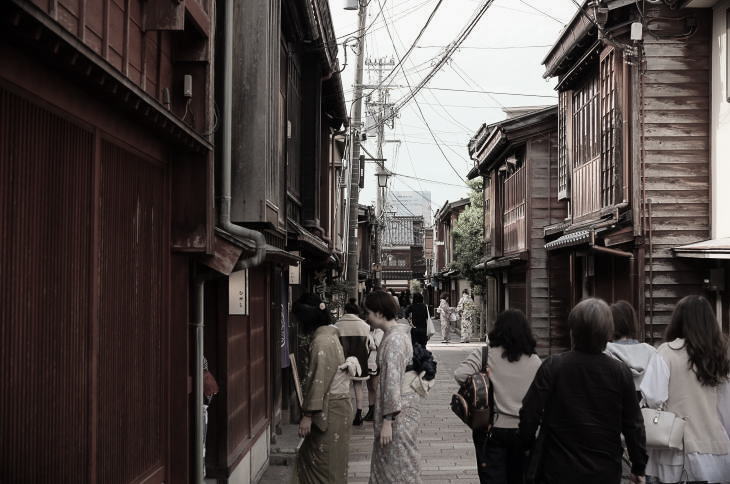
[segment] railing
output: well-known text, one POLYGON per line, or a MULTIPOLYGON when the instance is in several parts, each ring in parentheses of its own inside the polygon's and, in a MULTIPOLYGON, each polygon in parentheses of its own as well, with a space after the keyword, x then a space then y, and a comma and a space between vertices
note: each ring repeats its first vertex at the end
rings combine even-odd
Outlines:
POLYGON ((503 237, 503 252, 506 254, 520 252, 526 250, 526 186, 525 169, 521 168, 504 181, 505 193, 504 191, 505 210, 503 216, 503 224, 504 228, 503 237))
POLYGON ((601 157, 599 156, 586 163, 574 168, 573 173, 572 191, 573 211, 573 218, 576 219, 592 214, 600 210, 601 206, 601 157))

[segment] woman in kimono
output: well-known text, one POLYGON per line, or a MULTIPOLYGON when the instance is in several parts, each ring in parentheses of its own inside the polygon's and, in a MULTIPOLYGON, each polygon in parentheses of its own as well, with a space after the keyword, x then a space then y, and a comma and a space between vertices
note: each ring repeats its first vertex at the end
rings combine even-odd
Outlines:
POLYGON ((469 343, 471 340, 473 329, 473 322, 475 314, 475 304, 469 293, 468 289, 464 289, 460 300, 457 306, 457 311, 461 317, 461 343, 469 343))
POLYGON ((421 483, 420 466, 421 457, 417 448, 416 437, 421 413, 420 408, 421 402, 431 382, 424 382, 420 372, 408 371, 413 361, 413 350, 410 334, 410 325, 397 322, 398 306, 388 293, 378 291, 370 294, 365 303, 368 313, 368 320, 375 327, 384 330, 384 336, 378 352, 378 367, 380 372, 375 407, 373 455, 371 461, 370 484, 392 484, 421 483))
POLYGON ((302 417, 299 427, 299 435, 305 439, 300 448, 292 482, 296 484, 335 483, 347 483, 349 446, 352 412, 350 397, 350 375, 356 371, 346 362, 339 338, 339 332, 335 326, 329 324, 329 315, 324 304, 310 299, 298 302, 293 311, 299 318, 305 331, 313 332, 310 348, 309 366, 303 388, 304 399, 302 407, 302 417))
POLYGON ((437 310, 440 315, 439 319, 441 324, 442 340, 443 343, 450 343, 450 326, 458 319, 456 311, 456 308, 450 306, 448 293, 445 292, 441 294, 440 304, 437 310))

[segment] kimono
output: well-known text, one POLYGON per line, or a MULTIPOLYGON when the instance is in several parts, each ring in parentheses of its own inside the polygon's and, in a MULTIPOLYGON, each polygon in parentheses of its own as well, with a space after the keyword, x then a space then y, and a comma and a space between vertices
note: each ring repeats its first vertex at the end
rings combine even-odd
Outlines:
POLYGON ((451 324, 455 322, 458 318, 458 315, 456 315, 456 308, 450 307, 446 300, 442 299, 441 298, 439 307, 437 309, 440 315, 441 330, 442 334, 443 342, 448 342, 450 337, 449 336, 450 328, 451 324))
POLYGON ((312 426, 310 434, 304 439, 299 452, 292 482, 305 484, 324 483, 347 483, 349 447, 352 415, 352 408, 350 398, 350 379, 347 371, 339 368, 345 361, 343 350, 339 340, 339 331, 333 326, 323 326, 316 329, 310 348, 310 363, 303 389, 304 395, 303 413, 312 413, 312 426))
POLYGON ((422 394, 412 389, 407 379, 406 367, 411 363, 413 352, 410 334, 410 326, 406 324, 398 324, 386 332, 378 352, 378 365, 380 370, 375 407, 374 438, 369 484, 420 484, 420 454, 417 447, 417 431, 420 421, 422 394), (385 447, 380 444, 380 438, 384 417, 394 413, 398 414, 392 424, 393 432, 393 440, 385 447))
POLYGON ((464 295, 459 302, 457 306, 457 310, 461 315, 461 342, 465 343, 469 343, 472 335, 475 312, 475 305, 471 297, 464 295))

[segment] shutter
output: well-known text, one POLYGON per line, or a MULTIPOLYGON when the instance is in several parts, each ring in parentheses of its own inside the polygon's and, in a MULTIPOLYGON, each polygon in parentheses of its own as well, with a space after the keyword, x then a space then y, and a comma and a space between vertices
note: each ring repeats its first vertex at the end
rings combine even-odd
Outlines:
POLYGON ((620 166, 618 162, 620 155, 621 119, 618 88, 620 84, 620 55, 613 47, 609 47, 602 53, 600 61, 601 117, 601 207, 608 207, 615 204, 621 189, 619 181, 620 175, 616 168, 620 166))
POLYGON ((558 200, 570 199, 570 177, 571 167, 570 160, 571 156, 570 143, 570 128, 572 113, 571 107, 572 91, 561 91, 559 95, 559 131, 558 182, 558 200))

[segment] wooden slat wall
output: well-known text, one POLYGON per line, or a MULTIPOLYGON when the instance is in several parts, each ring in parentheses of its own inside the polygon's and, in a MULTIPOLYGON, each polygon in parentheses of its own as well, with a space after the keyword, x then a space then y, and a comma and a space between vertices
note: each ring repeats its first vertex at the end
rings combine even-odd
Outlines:
POLYGON ((528 180, 528 246, 530 253, 527 282, 529 302, 528 313, 534 335, 538 342, 538 350, 541 355, 549 354, 551 344, 551 326, 558 315, 562 301, 554 301, 549 282, 553 276, 548 265, 548 254, 544 247, 543 227, 562 221, 567 215, 567 202, 557 200, 559 177, 558 170, 557 131, 552 131, 529 141, 527 146, 528 180))
POLYGON ((655 7, 647 10, 647 17, 680 17, 676 20, 652 21, 652 29, 659 29, 666 34, 685 32, 687 28, 682 18, 687 15, 698 16, 698 32, 686 40, 659 39, 649 34, 645 38, 646 70, 642 77, 641 90, 643 149, 643 165, 645 180, 645 203, 642 218, 654 250, 646 250, 644 282, 647 334, 653 321, 653 335, 659 339, 669 321, 674 304, 683 296, 702 291, 703 274, 695 264, 689 264, 673 257, 671 247, 709 239, 709 137, 710 47, 711 18, 708 10, 683 10, 679 12, 655 7))
POLYGON ((526 229, 525 225, 526 195, 526 170, 524 166, 507 178, 504 183, 505 194, 504 195, 505 203, 504 220, 504 253, 507 254, 520 252, 526 250, 526 229))
POLYGON ((572 201, 573 199, 573 214, 574 220, 596 213, 600 208, 600 203, 601 185, 600 181, 601 169, 601 159, 600 156, 590 161, 575 168, 573 172, 572 201))

